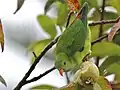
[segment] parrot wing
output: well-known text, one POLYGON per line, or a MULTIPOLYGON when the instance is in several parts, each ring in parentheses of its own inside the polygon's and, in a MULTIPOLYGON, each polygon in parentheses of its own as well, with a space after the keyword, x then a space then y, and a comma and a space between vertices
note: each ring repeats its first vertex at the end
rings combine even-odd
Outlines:
POLYGON ((77 20, 70 26, 65 30, 59 39, 57 44, 56 47, 56 53, 63 52, 64 52, 68 55, 70 56, 75 54, 75 52, 80 50, 80 48, 84 47, 86 36, 87 38, 87 30, 86 30, 84 25, 82 21, 80 19, 78 20, 77 20))

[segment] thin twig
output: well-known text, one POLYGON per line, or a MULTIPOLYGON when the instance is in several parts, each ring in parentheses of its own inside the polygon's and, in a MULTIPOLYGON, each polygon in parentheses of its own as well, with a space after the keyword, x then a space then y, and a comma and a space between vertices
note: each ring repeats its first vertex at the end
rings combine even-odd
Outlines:
POLYGON ((110 24, 117 23, 119 21, 120 17, 116 18, 118 19, 109 20, 105 20, 97 21, 90 23, 89 22, 89 26, 94 26, 102 24, 110 24))
MULTIPOLYGON (((105 9, 104 11, 105 5, 105 0, 101 0, 103 1, 101 10, 100 15, 100 21, 104 20, 104 15, 105 9)), ((105 24, 100 24, 99 32, 99 36, 97 37, 101 37, 103 33, 103 25, 105 24)), ((99 61, 100 57, 97 57, 96 60, 95 64, 97 64, 95 65, 99 67, 99 61)))
MULTIPOLYGON (((100 15, 100 20, 101 22, 104 18, 104 14, 105 10, 104 11, 105 5, 105 0, 103 0, 102 6, 100 14, 101 16, 100 15)), ((101 37, 103 33, 103 25, 105 24, 100 24, 99 36, 97 37, 101 37)))
POLYGON ((66 26, 66 29, 69 25, 70 19, 71 17, 74 12, 70 12, 68 15, 66 26))
POLYGON ((105 38, 109 37, 108 36, 107 34, 105 35, 104 35, 95 40, 91 42, 91 45, 93 45, 98 42, 99 42, 105 38))
POLYGON ((57 41, 59 37, 58 37, 50 43, 40 54, 35 60, 34 62, 28 71, 23 78, 14 89, 15 90, 20 90, 23 85, 25 85, 26 80, 30 75, 35 68, 37 64, 38 64, 40 60, 45 54, 57 41))
POLYGON ((54 67, 48 70, 42 74, 41 74, 38 76, 26 81, 25 84, 27 84, 38 80, 44 76, 48 74, 57 68, 54 67))

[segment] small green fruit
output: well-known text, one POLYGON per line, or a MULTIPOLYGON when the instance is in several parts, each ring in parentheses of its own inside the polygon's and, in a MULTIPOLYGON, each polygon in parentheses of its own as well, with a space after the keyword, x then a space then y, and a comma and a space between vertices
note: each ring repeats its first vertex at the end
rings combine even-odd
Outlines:
POLYGON ((80 83, 78 84, 85 86, 83 85, 93 84, 99 76, 99 70, 97 66, 92 62, 88 61, 86 61, 82 63, 79 70, 76 72, 74 78, 75 78, 74 81, 76 83, 80 83))

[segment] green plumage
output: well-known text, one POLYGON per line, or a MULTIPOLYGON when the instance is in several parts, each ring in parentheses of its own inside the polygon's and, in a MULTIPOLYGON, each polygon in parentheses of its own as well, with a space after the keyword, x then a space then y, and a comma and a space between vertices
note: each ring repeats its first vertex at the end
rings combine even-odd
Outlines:
POLYGON ((76 53, 75 52, 80 50, 80 48, 84 47, 86 36, 87 38, 87 31, 84 26, 81 20, 76 20, 78 21, 74 21, 76 22, 74 23, 69 27, 65 30, 58 41, 58 42, 56 46, 56 54, 63 52, 67 54, 68 56, 72 56, 76 53))
MULTIPOLYGON (((88 5, 86 2, 83 6, 81 15, 80 14, 80 18, 81 19, 77 18, 74 23, 67 28, 66 29, 61 36, 58 41, 56 46, 55 53, 56 54, 55 59, 55 67, 58 69, 63 69, 64 71, 68 71, 73 69, 77 66, 80 65, 81 62, 84 57, 89 53, 90 53, 91 43, 91 34, 90 30, 87 25, 87 19, 88 5), (80 50, 83 48, 83 49, 81 52, 80 50)), ((79 14, 81 11, 79 12, 77 13, 79 14)))

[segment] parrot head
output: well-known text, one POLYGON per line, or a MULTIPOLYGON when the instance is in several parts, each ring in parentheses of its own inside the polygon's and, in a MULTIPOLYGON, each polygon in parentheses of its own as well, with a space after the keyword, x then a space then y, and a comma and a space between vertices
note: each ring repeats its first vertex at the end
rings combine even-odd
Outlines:
POLYGON ((55 67, 59 70, 60 75, 63 76, 63 72, 66 72, 73 68, 75 65, 73 62, 73 59, 67 56, 68 55, 64 53, 60 53, 56 55, 55 67))

